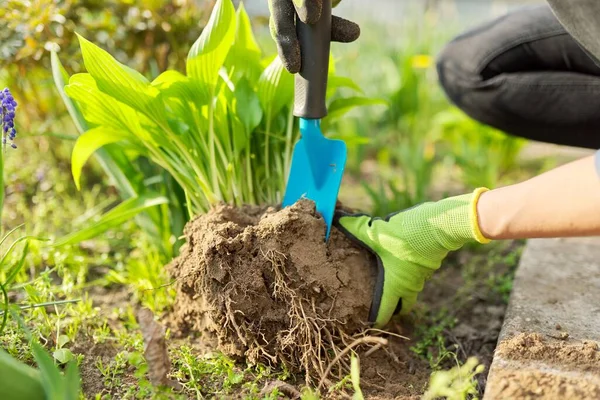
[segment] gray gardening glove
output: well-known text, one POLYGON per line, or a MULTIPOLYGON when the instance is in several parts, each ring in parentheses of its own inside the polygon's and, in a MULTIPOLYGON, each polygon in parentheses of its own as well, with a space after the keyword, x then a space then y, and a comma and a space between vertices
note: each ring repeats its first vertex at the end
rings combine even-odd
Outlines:
MULTIPOLYGON (((301 53, 300 44, 296 35, 295 21, 297 17, 303 22, 309 24, 315 24, 319 19, 321 15, 323 0, 269 0, 269 7, 271 15, 270 22, 270 28, 271 34, 277 45, 279 56, 287 70, 291 73, 296 73, 300 71, 301 65, 301 53)), ((331 41, 347 43, 355 41, 360 35, 360 29, 358 25, 353 22, 334 16, 332 18, 332 26, 331 41)), ((333 0, 333 4, 334 8, 341 0, 333 0)))

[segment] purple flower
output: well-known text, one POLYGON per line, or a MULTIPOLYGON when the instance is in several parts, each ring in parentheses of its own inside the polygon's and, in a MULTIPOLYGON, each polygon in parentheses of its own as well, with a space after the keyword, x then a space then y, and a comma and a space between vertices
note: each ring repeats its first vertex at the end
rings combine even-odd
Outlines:
POLYGON ((6 88, 0 92, 0 125, 2 128, 2 143, 4 147, 8 143, 7 138, 10 142, 10 146, 16 150, 17 146, 13 142, 17 134, 14 123, 15 115, 15 111, 17 104, 8 88, 6 88))

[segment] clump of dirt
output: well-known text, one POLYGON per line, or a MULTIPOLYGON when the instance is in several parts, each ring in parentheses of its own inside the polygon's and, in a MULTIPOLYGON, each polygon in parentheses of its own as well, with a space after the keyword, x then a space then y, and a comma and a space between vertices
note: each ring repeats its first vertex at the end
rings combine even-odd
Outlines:
POLYGON ((541 335, 537 333, 523 333, 503 341, 497 347, 497 354, 507 364, 497 368, 496 373, 502 379, 495 379, 496 384, 488 388, 492 398, 525 398, 556 399, 560 398, 571 399, 585 399, 600 398, 600 383, 598 379, 600 372, 600 349, 597 343, 585 341, 580 343, 568 344, 563 341, 547 340, 541 335))
MULTIPOLYGON (((307 200, 281 210, 273 208, 218 206, 207 214, 197 217, 187 225, 184 233, 187 240, 179 256, 167 268, 176 281, 177 297, 171 327, 180 333, 201 332, 204 338, 216 338, 217 349, 230 356, 244 358, 254 363, 261 362, 273 365, 284 365, 289 371, 306 371, 307 382, 321 377, 328 365, 344 347, 349 345, 366 325, 376 273, 374 260, 370 254, 356 246, 341 233, 333 228, 329 242, 325 242, 325 224, 315 210, 314 203, 307 200)), ((336 367, 333 372, 341 373, 336 367)))

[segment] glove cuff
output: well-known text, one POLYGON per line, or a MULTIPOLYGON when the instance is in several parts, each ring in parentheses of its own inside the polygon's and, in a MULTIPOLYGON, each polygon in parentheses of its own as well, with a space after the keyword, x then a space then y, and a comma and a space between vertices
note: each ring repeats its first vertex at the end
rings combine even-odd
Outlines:
POLYGON ((443 199, 436 203, 432 203, 432 209, 429 220, 431 224, 435 227, 434 231, 438 241, 446 250, 451 251, 456 250, 469 242, 476 241, 483 244, 490 241, 483 236, 479 227, 477 206, 480 196, 489 189, 482 187, 471 193, 443 199))
POLYGON ((476 189, 473 193, 473 197, 471 201, 470 208, 470 213, 469 213, 472 232, 474 237, 476 241, 482 244, 486 244, 491 242, 491 240, 485 237, 480 230, 478 210, 477 207, 479 199, 483 193, 489 191, 489 188, 481 187, 476 189))

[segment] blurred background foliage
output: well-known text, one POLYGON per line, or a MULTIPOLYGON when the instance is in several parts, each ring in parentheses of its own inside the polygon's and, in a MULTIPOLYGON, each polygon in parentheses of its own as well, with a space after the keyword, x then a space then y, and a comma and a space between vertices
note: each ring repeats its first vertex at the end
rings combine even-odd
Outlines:
POLYGON ((120 61, 150 77, 154 77, 168 68, 183 69, 190 44, 199 36, 215 1, 172 0, 5 0, 0 8, 0 20, 5 27, 0 30, 0 80, 20 98, 28 116, 21 121, 21 127, 43 131, 52 128, 52 122, 64 116, 64 108, 52 81, 49 52, 56 49, 64 60, 65 66, 71 73, 81 72, 83 68, 75 31, 106 49, 120 61), (45 121, 40 128, 35 126, 35 122, 45 121))

